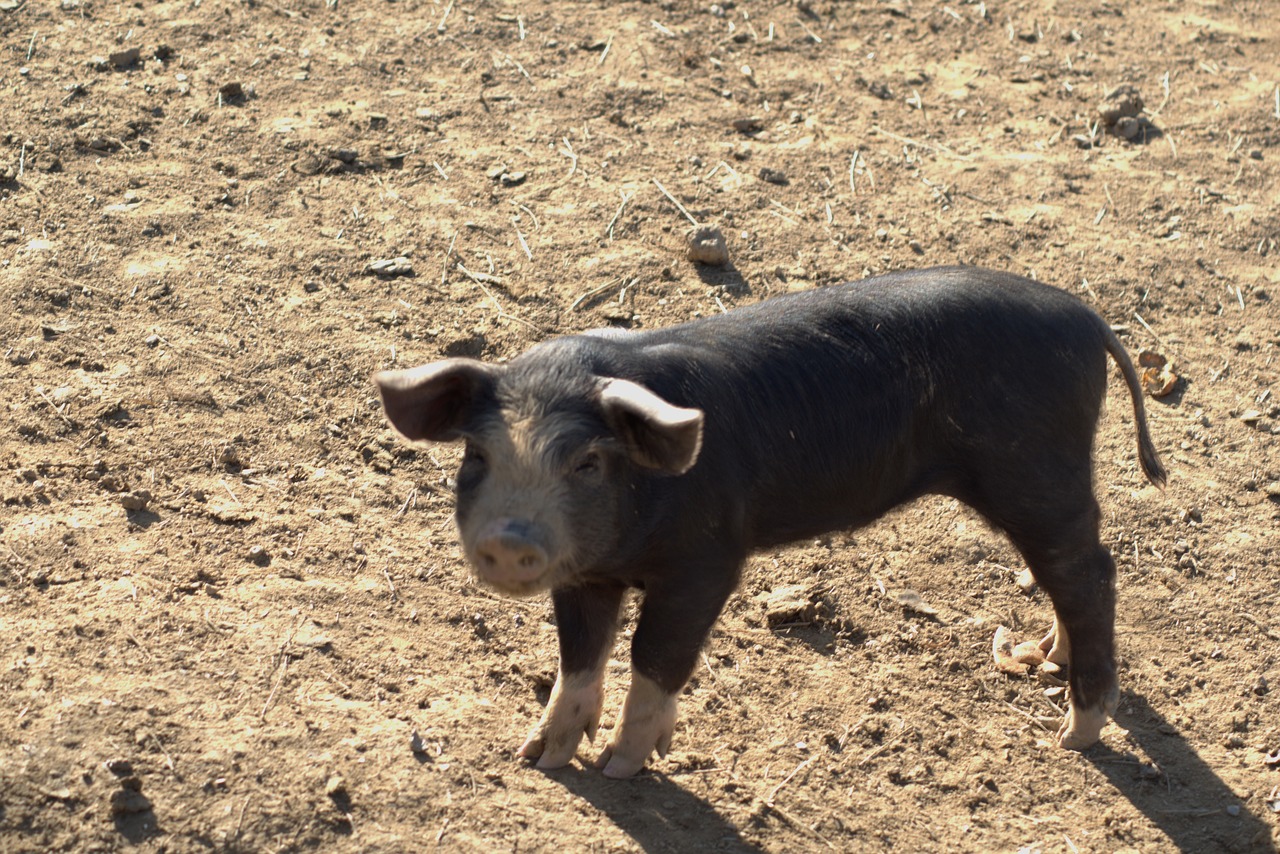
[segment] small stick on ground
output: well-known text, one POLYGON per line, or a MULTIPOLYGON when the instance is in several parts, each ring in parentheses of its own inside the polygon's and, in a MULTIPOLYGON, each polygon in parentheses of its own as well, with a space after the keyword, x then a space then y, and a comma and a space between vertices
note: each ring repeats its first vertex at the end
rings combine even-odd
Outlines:
POLYGON ((974 158, 968 155, 963 155, 958 153, 944 145, 937 145, 921 142, 917 140, 890 132, 875 124, 872 129, 877 132, 904 143, 923 148, 936 152, 945 154, 956 159, 963 161, 970 161, 974 158))
POLYGON ((446 29, 445 23, 454 7, 454 0, 450 0, 441 19, 436 28, 438 33, 444 33, 446 29))
POLYGON ((764 800, 765 804, 772 808, 774 807, 774 801, 779 791, 797 775, 802 770, 812 763, 818 758, 816 754, 803 761, 789 774, 778 784, 771 790, 764 800))
POLYGON ((1138 313, 1134 312, 1133 316, 1156 340, 1159 344, 1163 345, 1163 342, 1161 338, 1154 330, 1138 313))
POLYGON ((570 307, 570 311, 575 311, 584 301, 605 291, 610 289, 621 281, 620 279, 614 279, 583 294, 574 300, 570 307))
POLYGON ((383 567, 382 572, 388 584, 392 600, 397 599, 397 591, 387 569, 383 567))
POLYGON ((616 223, 621 215, 626 204, 633 197, 620 190, 622 199, 614 215, 607 226, 606 233, 611 242, 614 238, 613 231, 616 223))
POLYGON ((849 169, 849 180, 851 193, 856 195, 857 191, 855 183, 855 170, 861 153, 856 149, 851 158, 849 169))
POLYGON ((597 64, 598 66, 602 65, 608 55, 612 45, 614 37, 612 33, 608 39, 599 59, 597 64))
POLYGON ((520 230, 518 226, 518 217, 513 217, 513 227, 515 228, 520 245, 529 260, 532 261, 533 257, 524 235, 520 230))
POLYGON ((449 245, 443 257, 441 279, 441 286, 445 283, 447 276, 449 261, 453 254, 458 232, 456 228, 450 241, 449 245))
POLYGON ((668 192, 664 186, 655 178, 651 179, 654 184, 679 210, 690 222, 695 227, 699 225, 697 221, 672 194, 668 192))
POLYGON ((566 178, 572 177, 576 172, 578 164, 578 155, 574 152, 567 136, 561 138, 565 149, 558 149, 559 153, 568 157, 571 159, 571 168, 566 178))

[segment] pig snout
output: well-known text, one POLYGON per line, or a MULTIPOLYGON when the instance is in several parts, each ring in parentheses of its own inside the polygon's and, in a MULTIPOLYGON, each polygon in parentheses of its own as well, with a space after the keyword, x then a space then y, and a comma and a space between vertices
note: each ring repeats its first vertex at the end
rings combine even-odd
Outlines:
POLYGON ((482 580, 502 589, 518 589, 537 581, 546 572, 549 562, 547 550, 540 543, 536 526, 516 519, 500 518, 489 523, 479 533, 472 548, 472 560, 482 580))

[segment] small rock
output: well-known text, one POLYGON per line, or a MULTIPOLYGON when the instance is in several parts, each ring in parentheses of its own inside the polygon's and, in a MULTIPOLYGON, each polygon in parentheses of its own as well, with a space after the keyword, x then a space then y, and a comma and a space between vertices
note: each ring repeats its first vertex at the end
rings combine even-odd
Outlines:
POLYGON ((325 786, 325 792, 328 797, 340 797, 347 794, 347 787, 346 782, 341 775, 332 775, 327 780, 325 786))
POLYGON ((416 755, 423 756, 427 756, 427 746, 425 741, 416 729, 412 733, 410 743, 410 749, 416 755))
POLYGON ((1016 585, 1025 593, 1030 594, 1036 589, 1037 583, 1034 576, 1029 568, 1026 568, 1017 573, 1015 580, 1016 585))
POLYGON ((1240 815, 1241 811, 1241 807, 1236 804, 1226 806, 1225 810, 1226 814, 1232 817, 1236 817, 1240 815))
POLYGON ((499 178, 499 182, 502 186, 509 187, 517 186, 524 183, 527 177, 525 172, 521 171, 515 171, 513 172, 504 172, 499 178))
POLYGON ((104 763, 104 767, 113 774, 120 776, 124 776, 133 774, 133 766, 130 760, 123 758, 113 758, 108 760, 104 763))
POLYGON ((411 276, 415 273, 409 259, 400 255, 395 258, 376 260, 366 266, 366 272, 383 277, 406 276, 411 276))
POLYGON ((1268 683, 1265 676, 1260 675, 1252 688, 1254 694, 1261 696, 1266 695, 1269 691, 1268 683))
POLYGON ((753 116, 749 117, 742 117, 734 119, 731 124, 734 130, 744 134, 756 133, 763 129, 763 121, 760 117, 753 116))
POLYGON ((723 266, 727 264, 729 259, 725 237, 720 229, 714 226, 704 225, 692 228, 687 235, 687 253, 690 260, 699 263, 717 266, 723 266))
POLYGON ((260 545, 253 545, 248 552, 248 558, 250 562, 260 566, 264 566, 270 562, 270 554, 260 545))
POLYGON ((144 343, 147 347, 152 348, 156 347, 160 342, 160 336, 153 334, 148 336, 144 339, 144 343))
POLYGON ((153 496, 148 490, 143 489, 139 489, 134 491, 121 493, 118 497, 121 506, 128 511, 141 511, 145 510, 151 501, 153 496))
POLYGON ((243 99, 246 93, 242 83, 235 81, 221 85, 217 91, 223 101, 229 101, 243 99))
POLYGON ((1122 116, 1115 123, 1111 129, 1114 134, 1126 140, 1133 140, 1141 133, 1142 127, 1141 121, 1137 117, 1122 116))

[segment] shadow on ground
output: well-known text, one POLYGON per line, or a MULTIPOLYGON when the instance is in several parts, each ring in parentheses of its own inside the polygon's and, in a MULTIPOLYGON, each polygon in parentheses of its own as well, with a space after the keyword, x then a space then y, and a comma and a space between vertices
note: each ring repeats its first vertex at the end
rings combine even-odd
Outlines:
POLYGON ((1086 756, 1123 796, 1165 835, 1178 851, 1275 852, 1276 848, 1267 822, 1250 810, 1265 809, 1259 796, 1245 804, 1143 696, 1125 693, 1116 720, 1157 766, 1132 753, 1113 750, 1102 745, 1090 751, 1086 756))

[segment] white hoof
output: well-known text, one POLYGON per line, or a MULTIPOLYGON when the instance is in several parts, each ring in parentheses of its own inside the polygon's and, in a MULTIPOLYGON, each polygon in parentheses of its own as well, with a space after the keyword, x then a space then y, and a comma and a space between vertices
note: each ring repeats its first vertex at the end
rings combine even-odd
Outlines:
POLYGON ((606 777, 618 779, 631 777, 643 768, 649 756, 655 751, 661 756, 665 756, 670 747, 678 712, 677 695, 667 693, 653 681, 633 670, 631 685, 623 707, 620 721, 609 744, 596 762, 606 777))
POLYGON ((520 757, 536 760, 537 768, 550 769, 563 767, 573 758, 584 734, 590 740, 594 738, 599 722, 603 700, 604 668, 569 675, 559 674, 547 706, 540 721, 519 750, 520 757))

